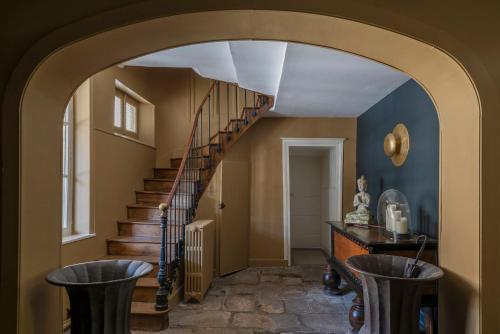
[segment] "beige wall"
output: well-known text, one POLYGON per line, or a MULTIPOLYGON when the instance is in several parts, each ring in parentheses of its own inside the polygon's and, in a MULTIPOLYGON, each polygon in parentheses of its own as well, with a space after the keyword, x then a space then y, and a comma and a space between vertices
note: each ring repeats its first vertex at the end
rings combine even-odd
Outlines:
MULTIPOLYGON (((151 84, 159 96, 153 95, 156 105, 156 146, 157 152, 156 163, 157 167, 169 167, 171 158, 181 157, 186 144, 187 138, 192 126, 194 116, 199 108, 211 85, 211 80, 200 76, 190 69, 160 68, 149 69, 151 84)), ((226 85, 222 82, 220 92, 220 98, 221 128, 227 123, 227 92, 226 85)), ((211 135, 215 134, 218 129, 218 115, 216 111, 217 103, 211 99, 211 135)), ((234 88, 231 87, 229 95, 230 103, 234 103, 234 88)), ((205 105, 203 122, 207 128, 207 103, 205 105)), ((243 107, 242 92, 240 89, 239 98, 239 105, 243 107)), ((233 114, 229 118, 236 118, 233 114)), ((247 100, 250 101, 250 95, 247 100)))
MULTIPOLYGON (((82 121, 91 122, 91 138, 87 139, 92 143, 92 147, 89 151, 83 152, 76 147, 77 166, 89 165, 82 171, 91 175, 85 191, 79 190, 79 196, 83 193, 89 195, 88 186, 92 187, 89 205, 85 207, 89 221, 78 223, 92 226, 90 230, 96 233, 95 237, 63 245, 61 255, 61 263, 64 265, 96 259, 106 255, 106 239, 117 234, 117 220, 126 218, 126 205, 135 202, 135 191, 143 188, 142 178, 151 176, 155 158, 155 148, 149 145, 115 135, 115 130, 113 126, 113 106, 115 86, 115 79, 119 80, 131 89, 145 98, 151 101, 151 89, 147 71, 140 69, 124 69, 117 67, 112 67, 93 76, 82 85, 76 93, 88 88, 88 95, 78 94, 76 100, 77 108, 85 109, 86 104, 90 104, 91 117, 82 121)), ((154 136, 154 124, 149 116, 141 117, 146 123, 139 127, 139 140, 154 136)), ((80 216, 85 217, 85 213, 80 211, 84 208, 80 207, 75 209, 80 216)))
POLYGON ((247 133, 248 140, 250 144, 251 188, 250 251, 250 265, 257 265, 284 264, 283 221, 283 186, 282 163, 282 138, 346 138, 344 145, 343 188, 343 213, 352 211, 350 204, 355 193, 356 161, 356 119, 352 118, 265 118, 258 121, 247 133))
MULTIPOLYGON (((81 85, 75 93, 75 132, 76 137, 75 148, 75 199, 74 214, 77 233, 96 233, 93 237, 65 244, 61 248, 61 266, 98 259, 106 255, 106 239, 117 234, 117 220, 126 218, 126 204, 135 203, 135 190, 143 188, 142 178, 152 176, 155 158, 155 147, 114 135, 113 118, 114 80, 118 79, 143 96, 147 96, 150 92, 148 77, 139 71, 125 70, 113 67, 95 75, 81 85)), ((150 109, 139 120, 140 139, 154 138, 154 110, 150 109)), ((66 310, 69 306, 66 293, 63 292, 63 318, 67 316, 66 310)))
POLYGON ((113 124, 113 112, 115 88, 115 80, 118 80, 134 92, 153 104, 153 106, 141 103, 138 116, 138 136, 137 140, 149 146, 155 146, 154 138, 155 138, 155 107, 154 99, 159 95, 154 93, 161 89, 152 84, 150 72, 146 69, 132 67, 122 68, 115 65, 92 76, 92 96, 94 113, 93 118, 94 129, 113 134, 117 132, 113 124))

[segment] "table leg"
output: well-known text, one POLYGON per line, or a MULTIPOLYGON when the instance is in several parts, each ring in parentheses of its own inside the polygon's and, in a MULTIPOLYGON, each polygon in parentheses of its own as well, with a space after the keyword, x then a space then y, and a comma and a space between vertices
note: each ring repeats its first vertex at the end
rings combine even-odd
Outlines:
POLYGON ((332 295, 339 295, 342 293, 340 289, 339 288, 341 282, 341 278, 339 274, 328 264, 325 268, 325 270, 323 274, 323 279, 324 289, 327 294, 332 295))
POLYGON ((349 312, 349 320, 351 325, 353 329, 353 332, 356 333, 360 330, 364 323, 364 306, 363 297, 358 295, 352 300, 353 304, 349 312))

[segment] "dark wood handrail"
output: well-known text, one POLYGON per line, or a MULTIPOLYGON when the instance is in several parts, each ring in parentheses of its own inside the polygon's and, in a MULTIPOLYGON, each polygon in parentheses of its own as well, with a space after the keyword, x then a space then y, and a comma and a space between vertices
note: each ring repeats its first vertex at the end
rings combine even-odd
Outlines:
POLYGON ((214 81, 211 85, 207 93, 203 99, 199 107, 195 116, 193 124, 186 144, 184 150, 181 163, 178 171, 173 185, 170 191, 166 203, 167 205, 166 210, 170 207, 176 191, 180 183, 181 179, 191 148, 198 122, 199 117, 203 110, 203 106, 214 89, 217 82, 218 81, 214 81))

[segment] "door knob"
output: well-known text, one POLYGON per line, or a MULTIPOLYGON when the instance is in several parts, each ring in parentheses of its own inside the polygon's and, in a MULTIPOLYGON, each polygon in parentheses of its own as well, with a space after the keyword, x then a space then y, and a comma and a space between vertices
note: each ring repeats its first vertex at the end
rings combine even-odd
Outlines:
POLYGON ((222 201, 219 205, 219 209, 224 209, 226 206, 227 205, 223 202, 222 201))

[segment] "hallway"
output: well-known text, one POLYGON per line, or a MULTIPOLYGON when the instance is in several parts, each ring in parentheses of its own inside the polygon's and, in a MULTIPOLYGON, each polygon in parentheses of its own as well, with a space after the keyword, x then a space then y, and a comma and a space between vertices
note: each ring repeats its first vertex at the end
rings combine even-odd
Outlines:
MULTIPOLYGON (((182 303, 176 306, 170 314, 170 328, 157 333, 237 334, 270 333, 351 333, 347 315, 354 294, 350 293, 343 296, 329 296, 324 294, 321 279, 324 265, 301 265, 288 267, 250 268, 235 274, 216 279, 213 286, 208 292, 202 304, 182 303)), ((132 334, 143 334, 151 332, 133 331, 132 334)))

